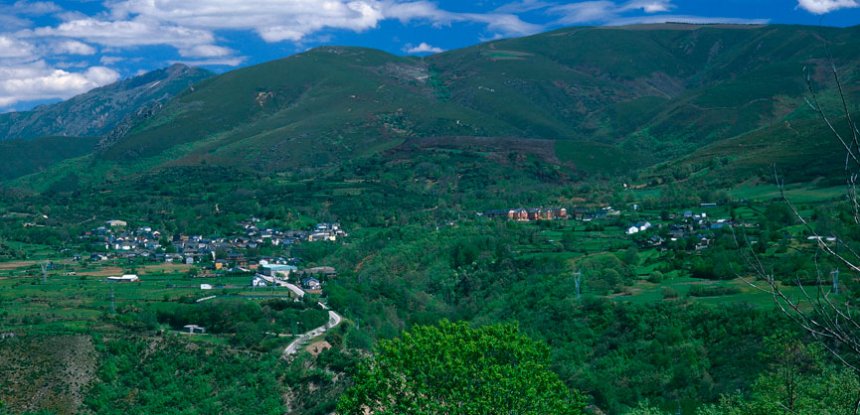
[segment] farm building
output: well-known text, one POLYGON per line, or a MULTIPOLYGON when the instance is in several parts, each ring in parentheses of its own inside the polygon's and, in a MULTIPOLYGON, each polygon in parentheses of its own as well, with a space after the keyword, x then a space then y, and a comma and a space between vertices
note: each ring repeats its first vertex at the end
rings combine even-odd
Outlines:
POLYGON ((127 275, 119 276, 112 276, 107 278, 108 281, 113 282, 139 282, 140 280, 138 276, 133 274, 125 274, 127 275))

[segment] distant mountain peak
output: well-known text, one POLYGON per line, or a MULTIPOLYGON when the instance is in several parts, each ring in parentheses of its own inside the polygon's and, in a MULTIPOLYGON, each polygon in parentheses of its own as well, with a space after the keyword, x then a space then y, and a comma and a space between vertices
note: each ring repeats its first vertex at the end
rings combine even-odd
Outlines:
POLYGON ((30 139, 47 136, 100 137, 108 134, 134 114, 156 102, 166 101, 213 74, 208 71, 178 63, 169 67, 156 70, 95 89, 62 102, 38 107, 30 111, 0 114, 0 141, 12 139, 30 139))

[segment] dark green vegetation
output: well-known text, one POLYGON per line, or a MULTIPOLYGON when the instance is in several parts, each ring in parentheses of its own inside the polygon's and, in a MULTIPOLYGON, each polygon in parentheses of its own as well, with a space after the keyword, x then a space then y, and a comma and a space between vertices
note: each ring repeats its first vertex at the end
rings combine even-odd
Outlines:
POLYGON ((458 324, 442 321, 438 327, 418 326, 403 334, 403 338, 379 342, 373 359, 361 367, 354 380, 355 384, 341 400, 337 410, 343 414, 363 414, 367 412, 383 415, 457 413, 480 414, 513 413, 574 415, 581 414, 584 404, 582 399, 574 396, 549 368, 549 349, 520 334, 515 326, 487 326, 473 330, 465 323, 458 324))
MULTIPOLYGON (((505 40, 421 59, 397 57, 366 49, 329 47, 213 77, 117 129, 88 154, 76 146, 45 153, 39 163, 10 168, 0 189, 0 332, 17 336, 0 340, 2 367, 15 373, 0 384, 0 397, 11 411, 123 413, 267 413, 330 414, 339 402, 347 413, 366 403, 396 414, 407 410, 380 405, 379 399, 414 387, 397 402, 431 412, 464 394, 479 396, 475 414, 510 397, 495 388, 525 389, 535 399, 503 403, 533 414, 581 410, 613 414, 674 412, 693 413, 811 413, 844 405, 858 383, 824 348, 777 311, 748 268, 753 253, 793 297, 818 290, 817 272, 828 272, 837 264, 815 255, 815 244, 772 186, 773 167, 791 183, 785 191, 816 233, 840 237, 840 247, 860 252, 859 231, 835 181, 845 157, 803 103, 805 65, 826 106, 836 108, 821 39, 827 40, 852 102, 858 102, 858 29, 660 25, 610 29, 576 28, 520 39, 505 40), (351 235, 334 242, 248 248, 243 255, 300 257, 304 266, 333 266, 339 275, 325 281, 322 296, 292 303, 285 289, 250 289, 250 274, 219 273, 212 279, 192 279, 201 269, 116 259, 104 264, 70 259, 106 248, 77 238, 111 218, 182 235, 226 236, 252 216, 264 227, 304 230, 318 222, 339 221, 351 235), (603 214, 588 219, 519 223, 482 215, 489 210, 541 206, 603 214), (280 354, 294 335, 327 322, 319 299, 346 319, 287 362, 280 354), (76 382, 57 387, 70 355, 39 352, 71 337, 79 354, 76 382), (108 285, 103 276, 139 272, 140 284, 108 285), (37 259, 62 264, 41 284, 37 259), (206 335, 178 334, 188 323, 208 327, 206 335), (648 220, 652 229, 626 236, 630 226, 648 220), (416 383, 396 384, 395 372, 416 383), (452 367, 427 364, 437 356, 452 367), (43 396, 34 406, 20 396, 43 396), (23 348, 38 356, 7 354, 23 348), (819 385, 843 385, 838 394, 819 385), (195 302, 211 293, 222 298, 195 302), (500 382, 469 383, 478 377, 500 382)), ((846 274, 839 300, 856 301, 856 283, 846 274)))
MULTIPOLYGON (((620 28, 574 28, 518 39, 503 40, 419 59, 394 56, 370 49, 327 47, 208 79, 180 96, 116 129, 95 153, 70 165, 66 163, 25 184, 43 187, 67 174, 70 168, 94 172, 85 182, 100 182, 105 171, 128 174, 160 168, 203 164, 266 172, 300 169, 307 171, 335 168, 348 161, 386 154, 391 149, 427 150, 426 146, 456 149, 468 146, 493 152, 500 146, 498 140, 477 140, 483 137, 504 138, 503 147, 531 150, 531 154, 582 174, 635 174, 640 168, 658 165, 655 180, 666 170, 682 179, 694 173, 738 181, 751 172, 759 173, 775 160, 781 167, 821 152, 820 162, 797 174, 829 175, 823 161, 838 157, 838 148, 820 145, 823 136, 809 133, 814 115, 802 102, 806 89, 803 67, 809 68, 813 84, 826 86, 832 81, 827 60, 829 50, 846 81, 848 96, 856 97, 858 30, 793 26, 695 26, 671 24, 620 28), (707 169, 714 159, 723 170, 707 169)), ((824 104, 839 108, 829 88, 824 88, 824 104)), ((72 131, 62 135, 107 135, 107 131, 72 131)))
POLYGON ((64 137, 44 137, 31 140, 16 140, 0 141, 0 180, 12 179, 46 169, 61 161, 86 155, 94 150, 99 140, 97 137, 84 137, 80 138, 64 137))

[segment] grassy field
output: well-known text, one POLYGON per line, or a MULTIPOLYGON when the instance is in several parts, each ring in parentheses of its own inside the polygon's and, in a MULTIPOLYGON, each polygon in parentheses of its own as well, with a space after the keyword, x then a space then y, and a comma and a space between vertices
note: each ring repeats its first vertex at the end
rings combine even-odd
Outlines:
MULTIPOLYGON (((845 186, 818 187, 805 184, 792 184, 785 186, 784 192, 787 199, 793 203, 811 203, 831 201, 845 196, 845 186)), ((745 184, 730 190, 729 193, 733 198, 741 200, 758 201, 769 201, 782 198, 782 193, 778 186, 771 184, 759 184, 753 185, 745 184)))
POLYGON ((43 282, 38 264, 34 261, 0 262, 0 303, 2 307, 0 330, 21 329, 27 332, 84 332, 97 328, 104 328, 100 316, 111 312, 112 297, 115 309, 134 308, 145 304, 162 307, 182 302, 187 303, 205 297, 261 299, 270 298, 290 298, 289 290, 271 287, 252 289, 250 285, 251 276, 219 276, 208 278, 191 278, 186 275, 189 265, 153 265, 141 267, 136 270, 141 279, 139 283, 120 283, 108 282, 106 276, 119 275, 125 272, 118 264, 99 264, 57 263, 57 269, 50 271, 47 282, 43 282), (201 290, 200 284, 209 284, 215 288, 211 290, 201 290))
MULTIPOLYGON (((641 281, 634 285, 626 294, 613 296, 616 301, 626 301, 638 304, 645 304, 678 298, 687 298, 694 301, 709 304, 744 303, 762 307, 777 307, 773 296, 764 282, 751 279, 740 278, 727 281, 715 281, 684 277, 675 277, 656 284, 645 281, 641 281), (691 289, 696 286, 729 288, 738 291, 734 294, 696 297, 689 295, 691 289)), ((801 300, 805 298, 803 290, 813 294, 817 287, 799 287, 790 285, 781 287, 782 292, 794 300, 801 300)))

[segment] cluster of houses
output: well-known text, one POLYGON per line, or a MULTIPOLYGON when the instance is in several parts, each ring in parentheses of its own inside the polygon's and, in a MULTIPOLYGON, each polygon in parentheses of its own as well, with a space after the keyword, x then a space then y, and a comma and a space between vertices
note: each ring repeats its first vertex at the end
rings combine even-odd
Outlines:
POLYGON ((160 241, 162 237, 162 233, 149 227, 143 227, 133 230, 128 229, 128 222, 117 220, 108 220, 104 225, 84 233, 80 238, 90 242, 103 243, 105 251, 156 251, 162 247, 160 241))
POLYGON ((251 282, 252 287, 280 286, 284 286, 291 281, 296 282, 306 292, 314 294, 320 293, 322 289, 322 281, 332 278, 337 276, 336 270, 332 267, 325 266, 300 269, 295 265, 279 263, 270 263, 265 261, 261 261, 256 273, 251 282))
POLYGON ((690 209, 681 213, 669 215, 669 223, 654 225, 649 221, 638 222, 629 226, 626 231, 627 236, 634 236, 656 229, 658 232, 650 232, 647 238, 638 238, 642 244, 653 247, 663 246, 668 240, 672 242, 693 238, 695 242, 695 250, 700 251, 709 248, 717 231, 730 227, 736 226, 735 222, 729 219, 718 219, 710 218, 706 212, 696 213, 690 209))
POLYGON ((323 223, 316 225, 312 233, 307 236, 308 242, 324 241, 335 241, 339 238, 347 237, 348 235, 340 226, 338 223, 323 223))
POLYGON ((117 257, 124 258, 143 258, 158 262, 194 264, 194 263, 214 261, 216 270, 229 266, 247 266, 249 262, 244 255, 250 249, 256 249, 262 246, 286 247, 304 242, 334 241, 339 237, 346 237, 347 233, 336 223, 320 223, 312 231, 302 230, 283 230, 259 227, 260 219, 252 218, 240 223, 241 231, 230 237, 207 238, 201 235, 186 235, 182 234, 166 235, 162 232, 146 226, 130 230, 127 222, 120 220, 107 221, 101 226, 86 232, 79 239, 92 245, 103 245, 104 253, 95 253, 90 256, 90 260, 99 261, 117 257), (216 260, 216 253, 221 253, 220 258, 216 260))
POLYGON ((501 218, 513 221, 525 222, 532 221, 561 220, 571 219, 586 222, 620 216, 622 212, 610 206, 596 207, 584 207, 580 206, 569 210, 566 208, 524 208, 493 210, 487 211, 480 215, 490 218, 501 218))
POLYGON ((541 208, 521 208, 502 210, 493 210, 485 212, 483 215, 490 218, 505 218, 509 220, 522 222, 547 220, 568 219, 568 213, 566 208, 541 208))

